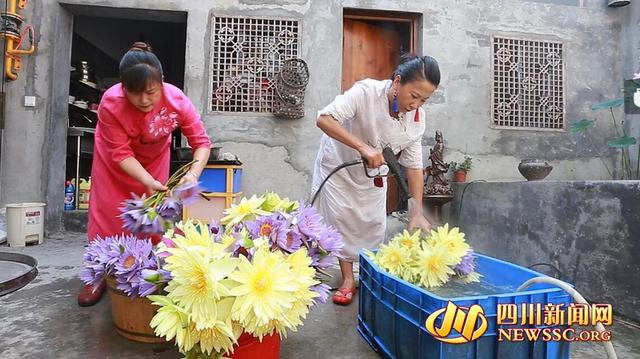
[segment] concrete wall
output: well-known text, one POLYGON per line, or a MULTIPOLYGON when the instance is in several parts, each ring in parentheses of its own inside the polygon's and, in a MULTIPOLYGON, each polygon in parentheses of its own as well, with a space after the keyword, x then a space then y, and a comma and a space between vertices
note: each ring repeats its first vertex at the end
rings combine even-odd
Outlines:
MULTIPOLYGON (((592 301, 613 304, 614 310, 635 320, 640 320, 640 310, 637 306, 640 296, 640 282, 634 279, 640 272, 640 262, 637 258, 640 248, 640 181, 579 181, 567 182, 545 181, 541 182, 495 182, 458 185, 455 190, 456 197, 449 207, 449 220, 460 226, 469 242, 477 251, 525 266, 541 263, 550 263, 560 270, 563 279, 571 282, 579 292, 592 301)), ((557 277, 557 273, 544 267, 534 268, 557 277)))
MULTIPOLYGON (((507 131, 490 129, 490 35, 495 34, 535 35, 565 42, 567 116, 568 124, 591 115, 590 104, 614 97, 623 76, 622 31, 625 9, 607 9, 602 1, 474 1, 306 0, 284 1, 227 0, 221 1, 185 0, 70 0, 67 4, 182 11, 188 12, 185 75, 185 90, 201 112, 210 136, 227 150, 237 153, 246 166, 244 189, 247 194, 270 188, 293 198, 306 197, 320 132, 314 124, 316 111, 329 102, 340 92, 341 70, 342 11, 344 7, 413 12, 422 14, 421 47, 440 61, 443 75, 440 89, 426 106, 429 123, 423 145, 431 144, 435 128, 443 131, 446 141, 446 160, 457 160, 465 153, 474 157, 476 165, 470 178, 510 180, 520 178, 516 166, 522 157, 538 157, 552 161, 555 167, 550 179, 608 178, 607 174, 596 155, 610 162, 614 153, 607 149, 604 141, 591 145, 564 132, 507 131), (241 114, 225 115, 207 112, 210 72, 210 26, 214 15, 295 17, 301 20, 301 55, 309 64, 312 73, 306 100, 306 118, 295 121, 278 120, 268 115, 241 114)), ((0 204, 14 201, 45 200, 49 203, 49 227, 52 231, 59 220, 62 198, 66 116, 65 107, 72 12, 80 12, 79 7, 63 8, 57 0, 29 2, 27 11, 20 12, 37 28, 38 50, 37 55, 25 57, 19 80, 7 86, 7 121, 2 151, 0 189, 0 204), (37 95, 38 103, 35 109, 23 108, 22 103, 24 95, 37 95)), ((611 132, 610 123, 600 120, 594 131, 596 137, 611 132)))

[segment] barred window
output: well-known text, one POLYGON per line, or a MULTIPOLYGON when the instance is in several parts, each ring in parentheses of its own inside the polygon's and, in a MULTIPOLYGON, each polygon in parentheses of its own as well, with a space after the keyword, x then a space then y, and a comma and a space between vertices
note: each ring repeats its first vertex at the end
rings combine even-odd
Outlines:
POLYGON ((275 77, 285 60, 298 57, 299 45, 299 25, 297 20, 236 17, 215 17, 213 22, 212 55, 212 67, 213 71, 212 84, 211 110, 225 112, 270 112, 273 102, 275 77))
POLYGON ((497 128, 545 130, 565 130, 564 61, 563 44, 559 42, 528 39, 492 36, 492 127, 497 128))

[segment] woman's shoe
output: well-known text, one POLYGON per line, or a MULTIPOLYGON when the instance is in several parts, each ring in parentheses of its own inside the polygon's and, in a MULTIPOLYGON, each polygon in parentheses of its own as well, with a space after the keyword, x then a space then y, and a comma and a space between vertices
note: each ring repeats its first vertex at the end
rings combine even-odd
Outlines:
POLYGON ((83 286, 83 287, 78 295, 78 299, 77 300, 79 305, 84 307, 93 305, 100 301, 106 289, 106 285, 103 280, 100 284, 94 285, 87 285, 83 286))
POLYGON ((332 302, 338 305, 349 305, 352 301, 354 296, 358 289, 354 288, 339 288, 336 292, 332 297, 332 302))

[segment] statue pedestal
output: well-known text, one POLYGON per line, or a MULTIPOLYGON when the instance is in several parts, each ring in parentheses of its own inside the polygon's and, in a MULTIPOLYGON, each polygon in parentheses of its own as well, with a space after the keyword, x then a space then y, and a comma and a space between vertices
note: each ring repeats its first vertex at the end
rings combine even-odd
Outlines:
POLYGON ((423 194, 423 201, 429 210, 433 213, 436 224, 441 224, 442 222, 441 209, 443 205, 451 201, 455 197, 452 195, 437 195, 423 194))

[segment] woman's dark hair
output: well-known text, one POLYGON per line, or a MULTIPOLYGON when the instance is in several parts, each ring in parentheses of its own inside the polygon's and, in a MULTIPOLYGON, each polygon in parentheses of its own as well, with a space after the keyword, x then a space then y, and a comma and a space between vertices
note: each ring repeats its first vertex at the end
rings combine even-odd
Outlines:
POLYGON ((424 56, 420 57, 410 53, 406 53, 401 56, 399 65, 398 65, 393 74, 392 79, 399 75, 401 84, 406 84, 406 83, 421 79, 425 80, 437 87, 440 81, 440 72, 438 63, 432 56, 424 56))
POLYGON ((162 65, 156 55, 152 52, 152 48, 149 44, 142 42, 135 42, 122 58, 120 62, 119 69, 120 79, 123 86, 126 90, 135 93, 143 92, 151 82, 158 82, 162 83, 163 77, 162 65))

